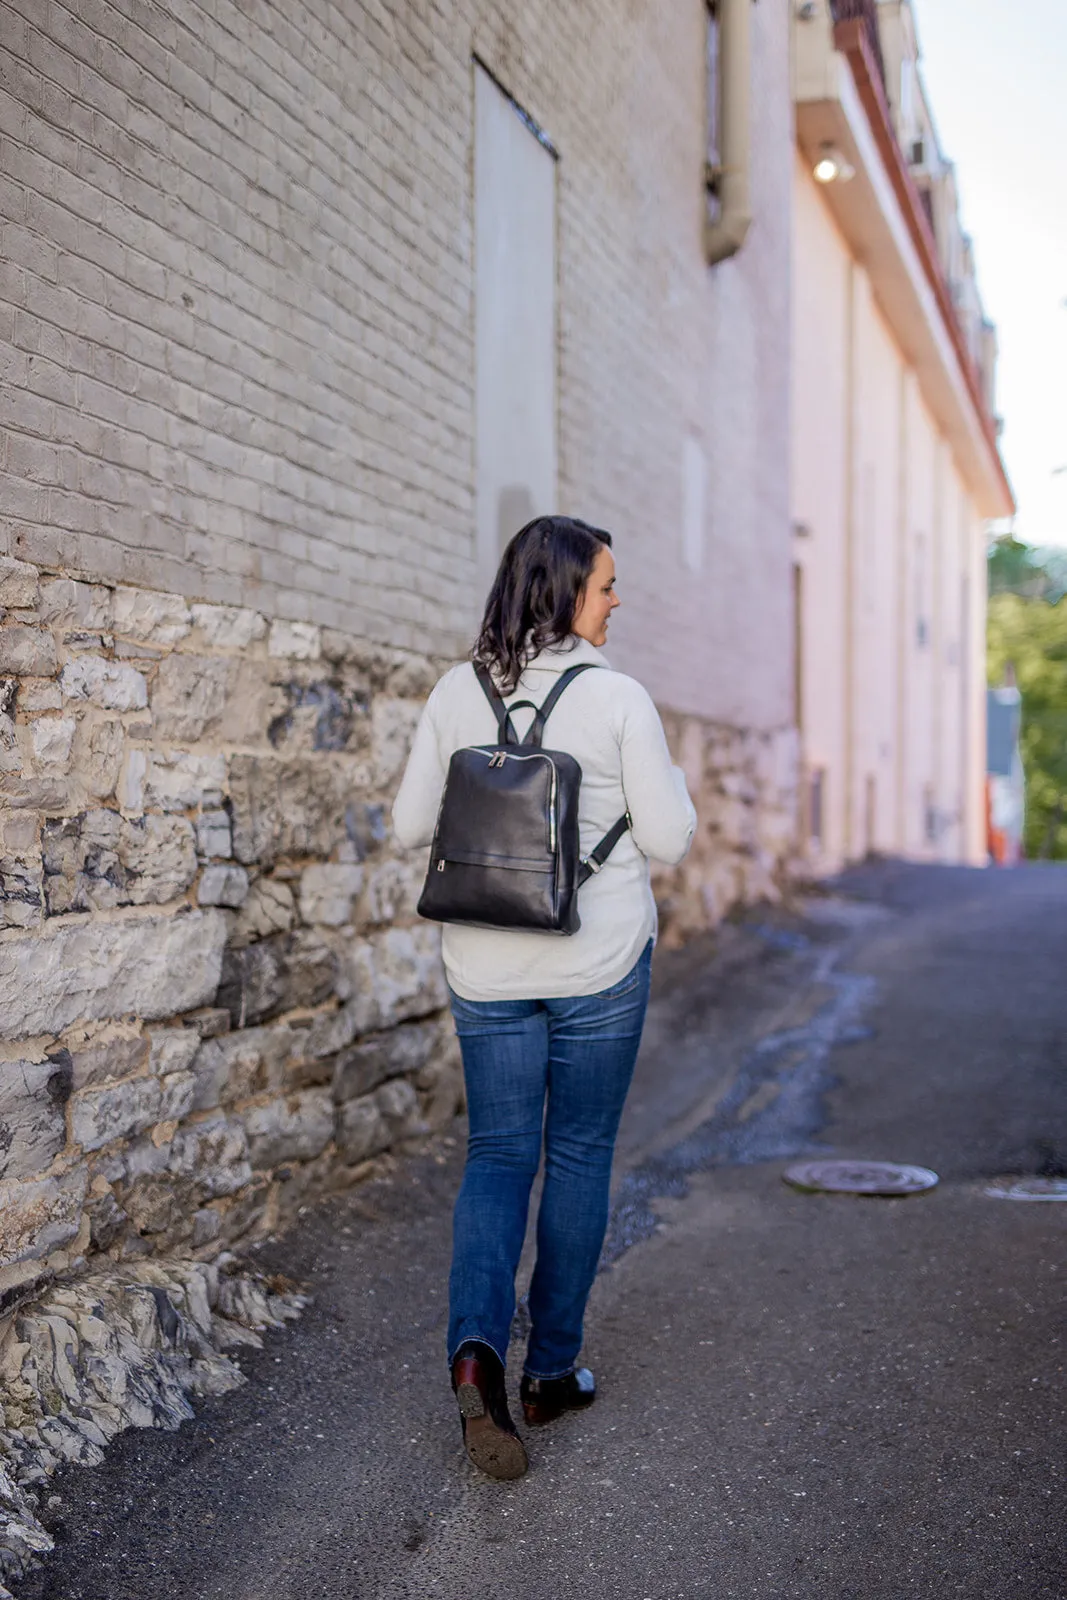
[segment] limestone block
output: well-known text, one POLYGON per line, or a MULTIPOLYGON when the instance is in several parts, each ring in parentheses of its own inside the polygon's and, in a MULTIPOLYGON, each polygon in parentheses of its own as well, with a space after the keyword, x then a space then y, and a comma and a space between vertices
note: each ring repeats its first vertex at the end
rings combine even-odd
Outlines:
POLYGON ((139 749, 132 749, 127 754, 116 789, 116 799, 121 809, 128 812, 140 812, 144 806, 144 791, 147 772, 148 756, 146 751, 139 749))
POLYGON ((106 1031, 104 1036, 91 1037, 82 1044, 72 1042, 70 1046, 73 1089, 78 1090, 105 1082, 124 1079, 143 1072, 149 1061, 149 1039, 142 1035, 110 1035, 106 1031))
POLYGON ((127 588, 117 588, 112 599, 112 626, 116 634, 144 642, 160 645, 174 645, 190 632, 193 623, 186 602, 179 596, 157 592, 127 588))
POLYGON ((45 898, 49 915, 73 911, 108 909, 131 904, 166 904, 180 897, 193 881, 197 868, 193 826, 186 818, 151 815, 130 820, 111 810, 94 810, 74 817, 45 821, 42 840, 45 898))
POLYGON ((59 1032, 80 1020, 93 1020, 133 1014, 153 1022, 212 1002, 219 982, 226 929, 225 916, 215 909, 157 917, 129 917, 109 922, 84 922, 47 929, 43 935, 0 940, 0 1011, 8 1039, 59 1032))
POLYGON ((52 679, 27 677, 22 680, 18 687, 18 709, 27 714, 62 709, 63 702, 62 692, 58 683, 52 679))
POLYGON ((119 1190, 128 1232, 131 1225, 141 1239, 150 1239, 157 1250, 172 1251, 186 1243, 192 1237, 193 1217, 200 1198, 196 1184, 190 1179, 176 1178, 168 1173, 137 1175, 119 1190))
POLYGON ((348 1047, 360 1034, 369 1031, 374 1025, 372 1000, 361 995, 337 1009, 321 1013, 312 1019, 304 1032, 304 1054, 308 1061, 315 1062, 334 1055, 348 1047))
POLYGON ((342 1103, 366 1094, 389 1078, 403 1074, 416 1074, 423 1069, 442 1044, 442 1028, 438 1022, 407 1024, 385 1033, 362 1040, 340 1054, 334 1068, 333 1092, 336 1102, 342 1103))
POLYGON ((89 584, 65 578, 41 580, 40 616, 46 622, 65 627, 79 627, 87 630, 106 631, 111 627, 111 590, 107 587, 89 584))
POLYGON ((201 656, 182 653, 169 656, 160 663, 151 694, 155 734, 162 739, 192 743, 209 737, 223 743, 249 744, 263 737, 275 719, 285 712, 286 697, 282 689, 272 683, 260 663, 224 656, 201 656))
POLYGON ((423 705, 422 701, 402 699, 388 696, 377 696, 372 707, 372 746, 373 780, 375 787, 382 789, 391 788, 397 784, 403 772, 423 705))
POLYGON ((139 1138, 123 1147, 116 1148, 95 1162, 92 1170, 106 1177, 109 1182, 115 1183, 128 1182, 144 1176, 157 1175, 167 1171, 172 1155, 172 1143, 170 1138, 161 1142, 151 1136, 139 1138))
POLYGON ((390 1141, 426 1132, 419 1111, 418 1097, 412 1084, 404 1079, 395 1079, 384 1084, 375 1091, 375 1101, 389 1131, 390 1141))
POLYGON ((199 905, 224 906, 236 909, 244 903, 249 891, 249 880, 247 871, 243 867, 233 864, 212 864, 204 869, 198 887, 198 901, 199 905))
POLYGON ((457 1040, 453 1037, 445 1048, 438 1050, 414 1080, 418 1091, 422 1118, 431 1130, 439 1130, 447 1126, 462 1108, 464 1101, 464 1080, 457 1040))
POLYGON ((89 795, 98 799, 105 799, 113 795, 121 771, 124 746, 124 732, 121 722, 112 717, 94 724, 90 729, 85 759, 79 766, 79 775, 89 795))
POLYGON ((194 1100, 194 1110, 205 1110, 242 1101, 262 1092, 283 1088, 288 1064, 301 1052, 301 1041, 298 1034, 286 1027, 248 1027, 204 1042, 196 1058, 194 1067, 197 1083, 194 1100))
POLYGON ((77 1092, 71 1102, 72 1139, 86 1151, 96 1150, 116 1139, 141 1132, 161 1119, 162 1088, 159 1078, 150 1076, 77 1092))
POLYGON ((372 1094, 343 1104, 338 1110, 335 1134, 337 1146, 344 1159, 351 1164, 359 1162, 387 1147, 391 1138, 389 1126, 372 1094))
POLYGON ((406 1018, 423 1016, 447 1004, 447 991, 440 959, 440 934, 435 925, 427 924, 409 929, 394 928, 362 940, 355 940, 345 948, 338 992, 342 1001, 362 1001, 366 1008, 367 1023, 360 1031, 389 1026, 406 1018))
POLYGON ((232 853, 232 838, 229 814, 222 809, 202 813, 195 821, 198 854, 204 857, 229 857, 232 853))
POLYGON ((251 1162, 254 1168, 271 1168, 290 1160, 309 1160, 320 1154, 334 1135, 334 1111, 330 1090, 314 1087, 265 1104, 248 1108, 242 1115, 248 1136, 251 1162))
POLYGON ((47 775, 34 778, 19 777, 5 768, 4 757, 3 724, 5 719, 0 715, 0 810, 8 807, 56 811, 64 809, 70 801, 70 783, 66 778, 47 775))
POLYGON ((364 870, 357 864, 325 863, 313 865, 305 869, 300 880, 300 913, 304 923, 331 926, 341 926, 351 921, 354 900, 362 888, 364 870))
POLYGON ((318 932, 308 929, 271 937, 249 946, 226 950, 217 1002, 228 1009, 235 1028, 293 1009, 317 1007, 334 994, 339 978, 338 955, 318 932))
POLYGON ((34 842, 34 855, 11 855, 0 852, 0 928, 37 928, 43 919, 43 867, 34 842))
POLYGON ((85 1168, 78 1168, 64 1176, 28 1181, 14 1180, 0 1183, 0 1267, 6 1267, 25 1260, 39 1260, 60 1249, 78 1236, 87 1184, 85 1168))
POLYGON ((44 1172, 65 1144, 65 1104, 70 1092, 71 1075, 69 1061, 63 1065, 51 1060, 38 1063, 23 1061, 5 1062, 0 1070, 0 1181, 34 1177, 44 1172))
MULTIPOLYGON (((67 655, 86 654, 101 654, 112 649, 114 645, 113 636, 109 633, 76 630, 64 632, 62 636, 62 643, 67 655)), ((116 650, 116 654, 127 655, 126 651, 116 650)))
POLYGON ((195 1251, 219 1238, 222 1225, 222 1218, 219 1209, 212 1207, 198 1209, 194 1214, 193 1219, 192 1246, 195 1251))
POLYGON ((306 660, 317 659, 321 654, 321 629, 315 625, 276 619, 271 623, 268 644, 268 653, 272 656, 306 660))
POLYGON ((220 1116, 178 1129, 169 1147, 167 1165, 170 1174, 193 1179, 201 1198, 208 1199, 235 1193, 252 1180, 252 1170, 248 1157, 248 1143, 245 1128, 240 1118, 220 1116))
POLYGON ((69 762, 75 733, 77 725, 73 718, 57 718, 51 717, 38 720, 30 724, 34 761, 40 765, 57 767, 65 770, 69 762))
POLYGON ((0 625, 0 673, 49 677, 57 670, 55 643, 52 633, 48 630, 16 623, 0 625))
POLYGON ((194 604, 191 609, 193 624, 209 647, 242 651, 266 636, 267 624, 263 616, 249 609, 205 604, 194 604))
POLYGON ((370 691, 365 680, 346 670, 325 679, 288 661, 283 674, 276 667, 273 683, 274 702, 266 730, 271 746, 288 754, 297 751, 328 751, 357 753, 369 746, 371 736, 370 691))
POLYGON ((38 605, 40 598, 40 587, 37 569, 31 565, 11 558, 0 556, 0 609, 32 609, 38 605))
POLYGON ((16 725, 11 716, 0 710, 0 773, 21 774, 23 767, 22 756, 19 748, 16 725))
POLYGON ((46 905, 50 915, 116 906, 122 902, 125 876, 119 864, 118 849, 122 819, 116 811, 94 810, 74 817, 46 820, 42 832, 42 844, 46 905))
POLYGON ((179 811, 193 809, 218 809, 226 789, 226 758, 223 754, 204 755, 178 750, 152 751, 148 755, 144 787, 145 805, 167 811, 179 811))
POLYGON ((201 1039, 213 1038, 228 1032, 231 1024, 229 1014, 224 1008, 214 1005, 193 1009, 182 1018, 183 1025, 195 1028, 201 1039))
POLYGON ((753 805, 758 798, 758 790, 752 774, 746 770, 740 769, 720 773, 719 780, 723 793, 743 805, 753 805))
POLYGON ((284 981, 284 941, 287 936, 276 935, 248 946, 227 948, 223 957, 222 975, 217 999, 228 1010, 233 1028, 243 1029, 282 1008, 278 1004, 284 981))
POLYGON ((383 686, 389 695, 407 699, 425 700, 434 687, 440 674, 436 665, 429 658, 395 652, 393 663, 389 668, 383 686))
POLYGON ((296 912, 293 893, 286 883, 268 878, 260 878, 253 883, 250 892, 237 917, 231 942, 237 947, 279 932, 288 932, 295 922, 296 912))
POLYGON ((379 853, 384 847, 389 837, 389 827, 386 807, 382 804, 353 801, 346 807, 345 816, 346 841, 356 861, 363 861, 379 853))
POLYGON ((105 1251, 120 1238, 128 1221, 127 1213, 119 1205, 111 1191, 95 1196, 91 1194, 86 1208, 90 1221, 90 1236, 92 1251, 97 1252, 105 1251))
POLYGON ((150 1071, 158 1076, 165 1076, 186 1071, 191 1065, 201 1045, 200 1036, 196 1028, 178 1027, 150 1029, 146 1037, 150 1052, 150 1071))
POLYGON ((358 920, 363 924, 382 925, 391 923, 401 918, 414 916, 424 880, 428 861, 427 853, 421 851, 405 859, 388 859, 368 870, 366 885, 358 907, 358 920))
POLYGON ((301 760, 292 762, 269 756, 237 755, 230 760, 230 793, 233 809, 234 854, 241 863, 269 866, 280 856, 330 856, 346 838, 345 815, 352 793, 352 776, 336 758, 329 761, 301 760))
POLYGON ((165 1124, 172 1121, 180 1121, 186 1117, 193 1108, 197 1084, 196 1074, 191 1071, 178 1071, 161 1078, 161 1094, 158 1121, 165 1124))
POLYGON ((24 855, 39 853, 39 841, 38 837, 39 819, 27 810, 13 810, 7 811, 0 809, 0 849, 3 853, 24 855))
POLYGON ((155 733, 161 738, 179 741, 195 741, 201 738, 206 728, 218 719, 225 706, 236 664, 232 658, 173 654, 161 662, 154 681, 151 700, 155 733))
POLYGON ((65 699, 89 701, 103 709, 126 712, 144 709, 148 703, 147 683, 143 674, 132 666, 89 655, 68 662, 61 671, 60 680, 65 699))

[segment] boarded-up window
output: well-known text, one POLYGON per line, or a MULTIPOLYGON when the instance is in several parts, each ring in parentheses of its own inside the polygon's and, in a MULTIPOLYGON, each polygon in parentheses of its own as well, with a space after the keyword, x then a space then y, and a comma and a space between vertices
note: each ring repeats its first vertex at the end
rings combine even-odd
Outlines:
POLYGON ((545 135, 476 62, 475 67, 475 147, 476 493, 479 569, 485 583, 492 577, 504 544, 529 518, 556 510, 557 468, 555 155, 545 135))

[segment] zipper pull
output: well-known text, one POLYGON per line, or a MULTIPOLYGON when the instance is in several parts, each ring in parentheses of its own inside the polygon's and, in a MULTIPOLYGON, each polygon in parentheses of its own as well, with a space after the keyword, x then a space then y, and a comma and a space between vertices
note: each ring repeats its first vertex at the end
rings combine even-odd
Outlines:
POLYGON ((437 869, 438 873, 443 873, 445 870, 445 866, 446 864, 444 859, 440 859, 437 865, 437 869))

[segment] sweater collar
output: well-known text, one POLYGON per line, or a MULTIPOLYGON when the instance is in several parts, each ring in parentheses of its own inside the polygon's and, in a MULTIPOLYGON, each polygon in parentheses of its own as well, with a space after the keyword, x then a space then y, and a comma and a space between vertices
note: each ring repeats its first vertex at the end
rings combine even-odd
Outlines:
POLYGON ((531 672, 549 672, 558 675, 577 665, 588 665, 609 668, 610 664, 602 651, 578 635, 572 634, 558 645, 546 646, 528 665, 524 677, 531 672))

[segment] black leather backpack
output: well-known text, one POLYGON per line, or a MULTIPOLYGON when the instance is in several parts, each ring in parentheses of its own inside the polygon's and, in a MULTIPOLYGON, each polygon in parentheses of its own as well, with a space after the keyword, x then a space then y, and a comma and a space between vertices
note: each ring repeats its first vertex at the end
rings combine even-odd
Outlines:
POLYGON ((417 909, 421 916, 438 921, 504 929, 573 935, 580 927, 576 891, 601 866, 631 823, 628 813, 619 819, 586 859, 579 856, 578 803, 582 771, 571 755, 541 748, 546 721, 569 683, 593 665, 588 662, 565 671, 539 709, 527 700, 514 705, 535 710, 534 722, 520 744, 509 711, 484 667, 474 669, 498 720, 499 744, 456 749, 451 758, 434 836, 426 881, 417 909))

